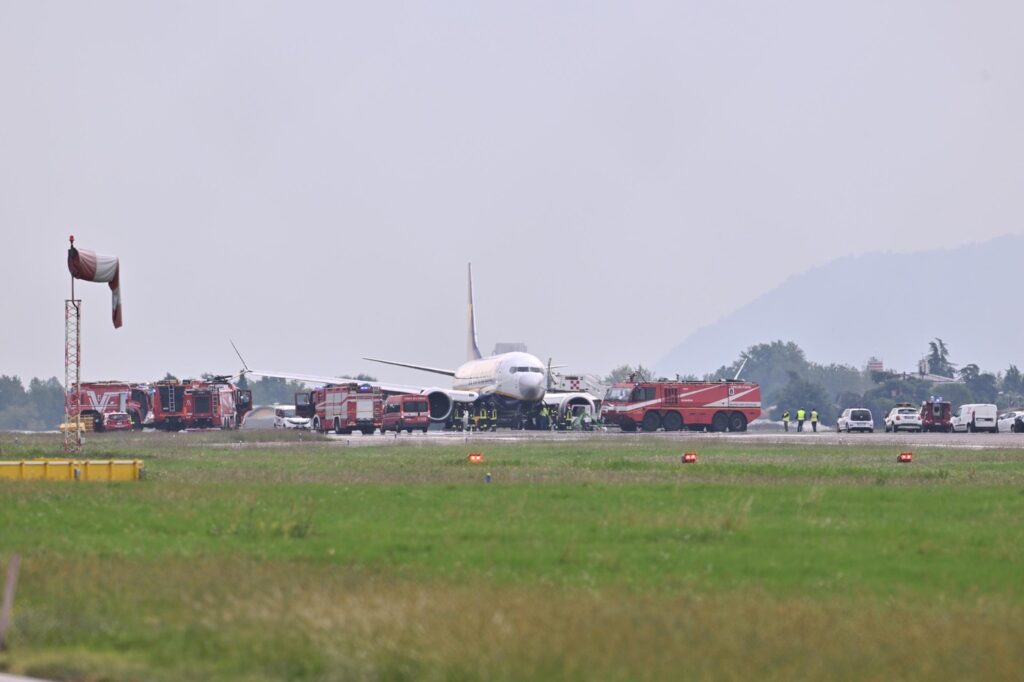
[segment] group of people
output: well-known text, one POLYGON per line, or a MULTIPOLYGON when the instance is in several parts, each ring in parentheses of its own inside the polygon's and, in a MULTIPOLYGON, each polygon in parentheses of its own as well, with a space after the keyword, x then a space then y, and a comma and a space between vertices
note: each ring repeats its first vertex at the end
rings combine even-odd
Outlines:
MULTIPOLYGON (((541 402, 538 408, 528 414, 517 412, 510 417, 506 415, 506 425, 513 429, 550 430, 593 430, 596 425, 588 411, 575 416, 572 410, 567 408, 564 412, 560 413, 557 407, 551 407, 541 402)), ((456 403, 453 408, 451 426, 454 430, 464 432, 476 432, 496 431, 499 419, 497 407, 493 404, 468 404, 456 403)))
POLYGON ((456 402, 452 414, 452 426, 457 431, 496 431, 498 422, 498 412, 496 406, 483 404, 479 405, 464 405, 456 402))
MULTIPOLYGON (((819 414, 816 408, 812 409, 809 413, 802 407, 796 410, 795 417, 796 427, 797 432, 804 432, 804 423, 809 415, 812 429, 816 433, 819 419, 819 414)), ((789 410, 784 410, 782 417, 784 429, 788 433, 791 420, 791 415, 789 410)))

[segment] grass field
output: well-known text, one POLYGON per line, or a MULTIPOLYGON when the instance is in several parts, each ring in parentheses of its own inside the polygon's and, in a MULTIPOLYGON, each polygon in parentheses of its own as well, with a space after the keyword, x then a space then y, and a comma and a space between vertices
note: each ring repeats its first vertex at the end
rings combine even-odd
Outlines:
MULTIPOLYGON (((0 655, 0 669, 63 680, 748 679, 1018 680, 1024 667, 1024 450, 917 450, 913 465, 897 465, 893 448, 731 444, 722 439, 697 444, 698 464, 680 465, 681 446, 662 439, 597 439, 588 441, 484 444, 485 464, 469 465, 464 444, 349 448, 299 434, 207 434, 91 436, 88 456, 145 458, 147 480, 122 484, 0 482, 0 562, 14 552, 23 556, 10 651, 0 655)), ((55 454, 58 437, 0 435, 0 458, 15 459, 55 454)))

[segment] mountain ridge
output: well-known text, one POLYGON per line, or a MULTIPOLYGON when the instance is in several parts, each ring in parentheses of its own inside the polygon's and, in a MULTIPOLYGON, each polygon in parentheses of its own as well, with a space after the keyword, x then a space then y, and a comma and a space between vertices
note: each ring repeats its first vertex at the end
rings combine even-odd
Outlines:
POLYGON ((676 345, 653 367, 658 375, 691 374, 703 375, 731 362, 750 345, 777 340, 796 342, 811 360, 863 367, 871 355, 882 359, 889 370, 916 371, 918 360, 926 354, 928 341, 941 337, 949 347, 951 360, 961 365, 973 362, 988 371, 1004 370, 1010 364, 1024 365, 1024 312, 1018 312, 1022 282, 1020 270, 1024 253, 1024 234, 1009 234, 988 241, 952 248, 903 253, 877 251, 842 257, 790 277, 781 284, 712 323, 700 328, 676 345))

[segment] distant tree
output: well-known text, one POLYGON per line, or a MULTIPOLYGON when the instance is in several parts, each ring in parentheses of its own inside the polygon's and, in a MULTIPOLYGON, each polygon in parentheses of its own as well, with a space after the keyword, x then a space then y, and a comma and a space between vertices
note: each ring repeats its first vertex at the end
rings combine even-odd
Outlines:
POLYGON ((354 376, 347 374, 341 375, 341 378, 349 379, 357 381, 366 381, 375 382, 379 380, 374 376, 362 373, 360 373, 354 376))
POLYGON ((970 392, 974 401, 996 403, 998 393, 997 377, 990 373, 983 373, 977 364, 969 363, 959 370, 958 375, 970 392))
POLYGON ((23 403, 25 396, 25 390, 19 376, 12 376, 2 375, 0 378, 0 410, 23 403))
POLYGON ((610 384, 620 383, 629 381, 631 376, 638 382, 647 382, 653 380, 653 372, 639 363, 635 368, 627 364, 614 368, 605 378, 605 383, 610 384))
POLYGON ((176 376, 169 372, 167 372, 161 381, 178 381, 178 378, 176 376))
POLYGON ((825 423, 834 422, 837 416, 836 408, 827 395, 823 387, 800 377, 796 372, 792 372, 789 377, 789 382, 777 393, 775 410, 772 418, 779 419, 784 411, 788 410, 795 419, 796 410, 802 408, 807 411, 808 417, 812 409, 817 409, 820 422, 825 423))
POLYGON ((1022 374, 1015 364, 1011 364, 1007 370, 1003 377, 1002 386, 1004 390, 1019 393, 1024 392, 1024 380, 1022 380, 1022 374))
POLYGON ((949 362, 949 353, 948 348, 941 338, 937 338, 928 343, 930 351, 927 360, 930 373, 942 376, 952 377, 955 365, 949 362))
POLYGON ((63 419, 64 409, 64 390, 59 380, 55 376, 45 381, 35 378, 31 380, 27 396, 29 402, 33 407, 37 417, 45 428, 57 428, 63 419))

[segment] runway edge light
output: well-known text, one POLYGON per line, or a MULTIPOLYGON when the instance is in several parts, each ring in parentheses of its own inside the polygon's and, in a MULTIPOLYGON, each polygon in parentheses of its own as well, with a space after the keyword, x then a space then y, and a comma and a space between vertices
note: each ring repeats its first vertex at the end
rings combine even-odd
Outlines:
POLYGON ((697 454, 694 452, 685 452, 680 459, 683 464, 697 463, 697 454))
POLYGON ((908 463, 912 462, 913 458, 912 452, 901 452, 897 458, 897 463, 908 463))
POLYGON ((471 452, 467 457, 467 461, 470 463, 483 463, 484 459, 483 453, 477 452, 471 452))

